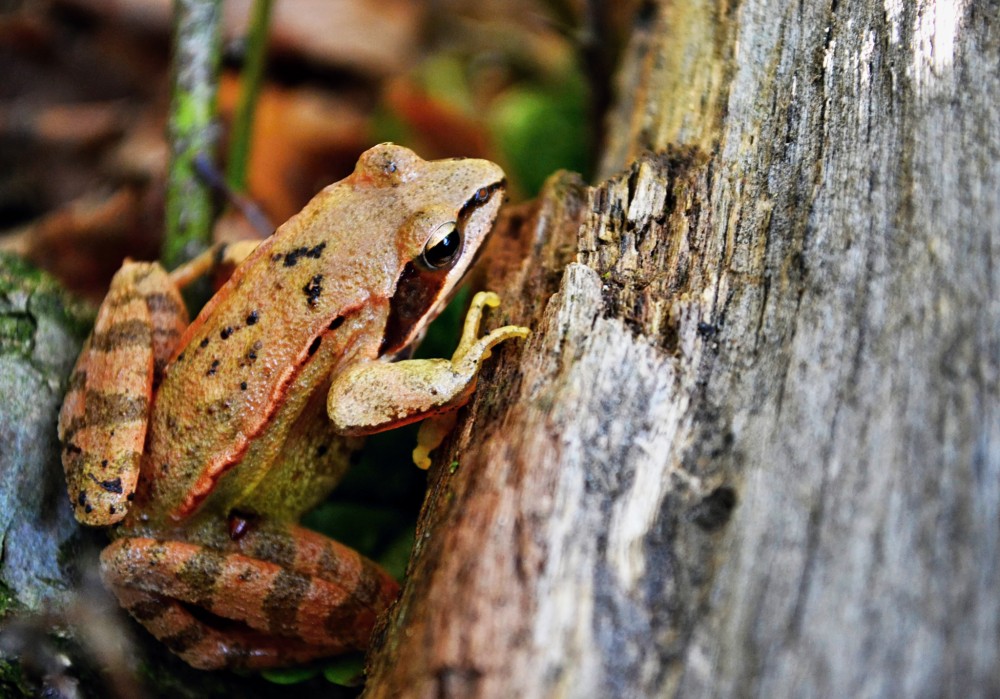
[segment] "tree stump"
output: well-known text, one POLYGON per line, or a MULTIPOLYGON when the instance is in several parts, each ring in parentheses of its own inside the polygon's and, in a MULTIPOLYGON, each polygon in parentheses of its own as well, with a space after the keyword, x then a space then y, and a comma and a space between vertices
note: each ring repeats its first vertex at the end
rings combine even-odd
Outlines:
POLYGON ((530 324, 534 333, 522 347, 508 342, 497 353, 432 475, 406 588, 373 651, 367 697, 902 696, 997 696, 1000 682, 1000 158, 1000 5, 955 0, 807 3, 655 0, 640 8, 619 80, 599 184, 590 188, 574 175, 556 174, 534 206, 510 212, 492 245, 487 283, 506 301, 495 323, 530 324))

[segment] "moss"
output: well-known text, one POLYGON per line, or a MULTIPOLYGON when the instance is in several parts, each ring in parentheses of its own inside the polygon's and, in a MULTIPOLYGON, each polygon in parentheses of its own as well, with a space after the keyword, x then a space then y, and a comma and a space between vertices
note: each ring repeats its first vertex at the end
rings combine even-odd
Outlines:
POLYGON ((64 289, 56 279, 18 256, 5 252, 0 252, 0 344, 0 352, 7 344, 30 342, 28 331, 33 334, 39 316, 46 316, 63 325, 81 340, 85 337, 93 323, 94 311, 89 305, 75 298, 64 289))
POLYGON ((36 328, 36 324, 29 314, 21 312, 9 312, 0 315, 0 353, 14 353, 23 355, 31 352, 36 328))
POLYGON ((7 586, 0 582, 0 620, 4 619, 11 611, 16 611, 18 607, 18 603, 15 597, 7 586))
POLYGON ((26 680, 19 664, 15 662, 11 662, 0 656, 0 696, 10 699, 17 699, 21 697, 28 698, 37 696, 35 689, 26 680))

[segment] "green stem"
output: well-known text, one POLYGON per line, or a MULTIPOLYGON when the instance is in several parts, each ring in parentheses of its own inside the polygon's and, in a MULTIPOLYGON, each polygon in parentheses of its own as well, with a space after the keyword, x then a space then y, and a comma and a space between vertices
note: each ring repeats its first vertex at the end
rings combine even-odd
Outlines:
POLYGON ((227 179, 230 188, 237 192, 246 192, 247 175, 254 115, 263 75, 266 55, 269 22, 272 5, 272 0, 256 0, 253 10, 245 54, 245 61, 241 79, 241 95, 234 117, 229 152, 227 179))
POLYGON ((196 174, 195 161, 200 154, 213 158, 218 139, 218 128, 216 122, 216 98, 221 50, 221 0, 175 0, 174 55, 172 82, 172 98, 167 130, 171 152, 166 197, 166 231, 161 258, 169 269, 193 257, 209 245, 214 215, 210 187, 196 174))

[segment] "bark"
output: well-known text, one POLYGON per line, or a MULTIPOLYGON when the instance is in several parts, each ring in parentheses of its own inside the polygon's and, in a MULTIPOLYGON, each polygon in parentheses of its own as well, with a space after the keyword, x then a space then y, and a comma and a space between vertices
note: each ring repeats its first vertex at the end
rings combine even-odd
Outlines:
POLYGON ((529 323, 534 333, 524 346, 499 350, 432 477, 404 595, 376 643, 366 696, 995 696, 1000 694, 1000 337, 1000 241, 1000 4, 957 0, 711 3, 658 1, 640 10, 620 77, 602 169, 610 178, 592 188, 568 174, 555 176, 533 209, 513 212, 494 244, 489 284, 506 298, 500 322, 529 323))

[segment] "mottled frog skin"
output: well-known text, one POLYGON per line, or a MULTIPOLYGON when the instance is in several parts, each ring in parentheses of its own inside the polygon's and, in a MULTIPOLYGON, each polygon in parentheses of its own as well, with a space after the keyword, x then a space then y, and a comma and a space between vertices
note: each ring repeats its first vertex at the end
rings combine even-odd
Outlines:
MULTIPOLYGON (((323 499, 342 477, 358 437, 432 416, 442 419, 469 399, 481 362, 497 342, 527 335, 527 329, 508 325, 478 338, 482 308, 499 303, 494 294, 480 293, 474 299, 458 349, 451 359, 392 361, 419 338, 469 268, 493 224, 503 196, 504 174, 493 162, 471 159, 425 161, 403 147, 383 143, 363 153, 352 175, 324 190, 266 241, 215 249, 170 274, 154 263, 126 262, 114 279, 72 376, 58 425, 69 492, 78 520, 91 526, 113 526, 113 541, 101 554, 102 577, 131 615, 187 662, 201 668, 258 668, 290 664, 366 647, 377 615, 396 599, 399 584, 375 564, 347 547, 296 525, 301 514, 323 499), (223 262, 238 263, 230 278, 190 324, 177 289, 223 262)), ((416 452, 424 466, 442 431, 431 428, 416 452)))

